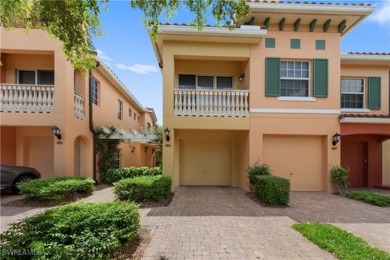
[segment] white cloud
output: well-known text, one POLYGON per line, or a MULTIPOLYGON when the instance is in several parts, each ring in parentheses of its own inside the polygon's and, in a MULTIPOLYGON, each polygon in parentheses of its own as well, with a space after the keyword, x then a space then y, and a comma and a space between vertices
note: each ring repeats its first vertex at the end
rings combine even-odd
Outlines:
POLYGON ((111 57, 107 56, 102 50, 98 49, 96 49, 96 53, 97 52, 99 58, 103 61, 109 63, 114 61, 111 57))
POLYGON ((373 22, 375 22, 381 25, 389 25, 390 27, 390 0, 386 0, 383 5, 378 6, 376 11, 372 14, 369 16, 369 20, 373 22))
POLYGON ((123 70, 127 70, 135 73, 147 75, 151 75, 153 73, 158 72, 158 68, 156 66, 150 65, 137 64, 137 63, 131 66, 129 66, 122 64, 117 63, 117 64, 114 65, 119 69, 123 70))

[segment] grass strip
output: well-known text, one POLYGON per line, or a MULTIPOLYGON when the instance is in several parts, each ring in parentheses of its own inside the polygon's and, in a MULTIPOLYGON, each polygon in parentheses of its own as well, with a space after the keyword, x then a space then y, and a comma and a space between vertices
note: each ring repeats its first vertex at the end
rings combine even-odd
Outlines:
POLYGON ((372 192, 349 192, 345 195, 349 198, 350 198, 368 203, 374 205, 382 207, 390 207, 390 196, 388 196, 372 192))
POLYGON ((351 233, 333 225, 324 223, 297 223, 291 226, 309 240, 321 248, 331 253, 339 259, 346 260, 362 260, 371 259, 390 260, 390 253, 374 247, 370 246, 367 242, 351 233))

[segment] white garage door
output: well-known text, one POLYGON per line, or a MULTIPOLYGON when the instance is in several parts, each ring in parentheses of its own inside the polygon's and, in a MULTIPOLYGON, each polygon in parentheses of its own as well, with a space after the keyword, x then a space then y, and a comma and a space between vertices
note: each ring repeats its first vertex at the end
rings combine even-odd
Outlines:
POLYGON ((180 143, 180 185, 217 185, 230 186, 232 183, 232 163, 231 156, 232 146, 230 140, 181 140, 180 143))
POLYGON ((268 135, 264 135, 264 162, 269 165, 273 171, 273 175, 290 179, 292 191, 323 191, 323 143, 321 137, 302 136, 268 135))

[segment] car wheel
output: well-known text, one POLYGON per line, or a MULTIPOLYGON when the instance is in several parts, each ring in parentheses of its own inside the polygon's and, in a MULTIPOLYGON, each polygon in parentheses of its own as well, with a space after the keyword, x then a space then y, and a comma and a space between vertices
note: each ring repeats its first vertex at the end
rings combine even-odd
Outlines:
POLYGON ((23 182, 27 182, 32 180, 35 179, 33 176, 29 175, 22 175, 24 176, 20 176, 15 182, 13 186, 13 191, 17 194, 21 194, 19 189, 17 187, 18 184, 23 182))

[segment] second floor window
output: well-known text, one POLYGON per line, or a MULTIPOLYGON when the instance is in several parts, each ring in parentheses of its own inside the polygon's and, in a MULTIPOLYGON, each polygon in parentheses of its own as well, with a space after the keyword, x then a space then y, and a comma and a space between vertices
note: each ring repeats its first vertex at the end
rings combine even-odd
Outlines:
POLYGON ((129 117, 132 117, 132 109, 129 108, 129 117))
POLYGON ((364 79, 362 78, 342 78, 341 81, 341 108, 352 109, 363 109, 364 107, 364 79))
POLYGON ((91 81, 92 96, 91 99, 93 104, 98 105, 99 101, 99 82, 94 78, 92 78, 91 81))
POLYGON ((17 83, 20 84, 25 84, 44 85, 54 85, 54 71, 52 70, 17 70, 17 83))
POLYGON ((280 65, 281 87, 280 92, 281 96, 290 97, 309 97, 309 62, 303 61, 281 61, 280 65))
POLYGON ((122 120, 123 112, 123 102, 120 100, 118 100, 118 119, 122 120))
POLYGON ((222 76, 204 75, 184 74, 180 74, 179 77, 179 89, 217 89, 221 90, 228 89, 233 89, 233 77, 231 76, 222 76))

